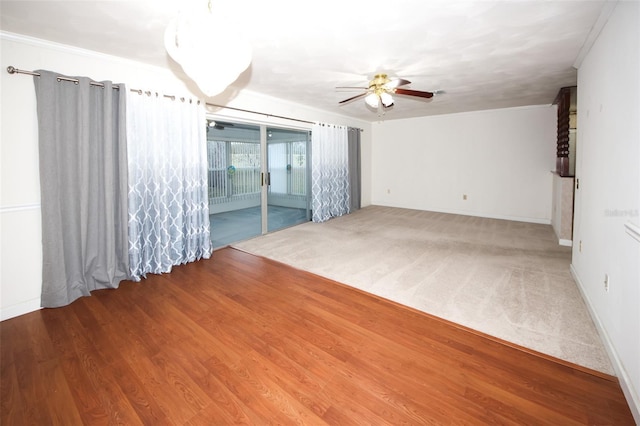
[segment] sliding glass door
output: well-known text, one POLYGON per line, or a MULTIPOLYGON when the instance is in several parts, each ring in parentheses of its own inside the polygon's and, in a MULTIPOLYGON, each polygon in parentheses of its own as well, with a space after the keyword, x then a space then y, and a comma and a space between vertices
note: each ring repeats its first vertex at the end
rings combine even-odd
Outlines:
POLYGON ((258 235, 262 233, 261 206, 261 186, 260 177, 262 172, 260 126, 214 121, 209 121, 207 131, 209 207, 212 243, 214 248, 220 247, 258 235))
POLYGON ((310 173, 308 157, 309 131, 286 129, 210 119, 207 132, 209 175, 209 200, 212 242, 214 249, 276 230, 310 220, 310 196, 309 179, 310 173))
POLYGON ((304 222, 310 220, 310 189, 309 172, 310 162, 308 162, 309 132, 274 128, 267 128, 267 159, 269 183, 267 193, 267 230, 272 231, 304 222))

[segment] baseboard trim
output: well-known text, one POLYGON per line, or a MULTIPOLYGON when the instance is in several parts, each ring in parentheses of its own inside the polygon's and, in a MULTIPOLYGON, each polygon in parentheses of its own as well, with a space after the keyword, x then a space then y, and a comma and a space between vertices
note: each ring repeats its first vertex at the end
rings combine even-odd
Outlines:
POLYGON ((559 245, 564 246, 572 247, 572 240, 563 239, 559 239, 559 245))
POLYGON ((617 376, 619 383, 624 394, 633 416, 637 424, 640 424, 640 398, 633 386, 629 376, 616 351, 600 319, 595 310, 591 301, 585 291, 582 283, 573 264, 570 264, 570 270, 571 274, 576 283, 593 321, 605 347, 617 376))
POLYGON ((37 310, 41 309, 40 302, 41 302, 40 298, 37 298, 6 307, 0 308, 0 321, 3 321, 26 314, 37 311, 37 310))

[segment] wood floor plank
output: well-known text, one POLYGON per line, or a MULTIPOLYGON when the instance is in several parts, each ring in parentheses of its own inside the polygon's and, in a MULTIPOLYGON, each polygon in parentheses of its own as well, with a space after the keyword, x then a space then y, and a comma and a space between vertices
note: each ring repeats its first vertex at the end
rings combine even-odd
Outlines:
POLYGON ((321 392, 325 384, 324 380, 313 377, 309 374, 306 374, 300 367, 283 357, 275 351, 268 351, 265 346, 265 354, 256 352, 249 353, 246 360, 255 369, 259 371, 263 374, 271 381, 317 416, 322 417, 331 404, 326 398, 321 397, 321 392))
POLYGON ((191 418, 186 424, 193 425, 201 424, 206 425, 210 425, 212 419, 216 419, 220 424, 255 424, 254 420, 248 413, 248 408, 226 388, 226 386, 217 379, 214 374, 199 361, 198 361, 189 348, 178 348, 173 346, 167 349, 173 361, 180 364, 202 391, 206 393, 211 401, 211 403, 191 418))
POLYGON ((141 381, 135 371, 131 367, 124 359, 113 364, 110 368, 110 373, 114 381, 118 383, 130 404, 137 414, 142 424, 163 425, 171 425, 175 421, 167 415, 159 404, 157 398, 151 393, 149 388, 141 381))
MULTIPOLYGON (((0 385, 1 392, 0 397, 1 399, 0 408, 2 423, 7 424, 28 424, 26 417, 26 403, 23 398, 23 394, 19 388, 19 383, 14 363, 2 370, 2 381, 0 385)), ((1 362, 6 362, 3 358, 1 362)))
MULTIPOLYGON (((191 418, 210 402, 208 396, 202 395, 199 387, 193 385, 189 380, 185 380, 186 374, 178 369, 167 367, 163 359, 158 360, 154 358, 141 357, 129 363, 129 367, 134 373, 135 378, 148 396, 159 408, 163 414, 173 423, 182 424, 191 418)), ((127 386, 127 390, 131 391, 131 387, 127 386)), ((135 399, 134 395, 129 399, 135 399)), ((136 392, 139 387, 135 386, 136 392)))
POLYGON ((140 283, 123 282, 118 290, 101 290, 66 307, 39 311, 0 323, 1 425, 45 424, 142 424, 146 425, 275 424, 508 424, 593 424, 634 425, 633 418, 616 379, 530 351, 338 283, 227 247, 215 252, 211 259, 177 267, 169 274, 151 275, 140 283))
POLYGON ((46 384, 48 393, 45 399, 49 415, 48 423, 55 425, 70 425, 82 423, 82 417, 74 400, 73 395, 66 380, 66 375, 63 368, 57 360, 51 360, 41 365, 41 374, 39 378, 46 384))
POLYGON ((47 328, 50 335, 55 336, 55 343, 60 355, 60 364, 64 372, 64 376, 79 407, 80 414, 85 424, 102 423, 124 424, 139 422, 139 418, 122 389, 119 382, 112 380, 112 365, 119 357, 114 357, 112 352, 102 352, 100 348, 95 346, 91 340, 92 332, 87 330, 100 325, 96 323, 83 324, 75 314, 78 307, 69 305, 69 315, 64 316, 64 321, 56 326, 56 318, 50 319, 56 313, 52 310, 43 310, 43 315, 47 317, 47 328))
POLYGON ((75 403, 79 408, 80 414, 84 423, 95 423, 100 419, 106 419, 108 415, 100 400, 98 393, 94 391, 92 381, 88 376, 80 354, 77 353, 73 344, 73 338, 68 331, 70 327, 64 317, 56 315, 50 315, 52 311, 43 311, 42 313, 47 316, 46 327, 59 355, 60 362, 65 373, 65 379, 69 385, 73 393, 73 398, 75 403))

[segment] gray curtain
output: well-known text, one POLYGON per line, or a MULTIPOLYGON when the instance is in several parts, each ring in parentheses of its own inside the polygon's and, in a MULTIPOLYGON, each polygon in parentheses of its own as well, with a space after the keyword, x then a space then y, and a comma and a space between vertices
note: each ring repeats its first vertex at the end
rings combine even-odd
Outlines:
POLYGON ((128 278, 127 224, 127 169, 124 94, 124 85, 118 85, 119 90, 114 89, 111 82, 105 81, 103 87, 91 85, 88 77, 75 77, 78 83, 58 79, 59 74, 39 69, 40 77, 34 77, 37 101, 41 194, 43 260, 42 307, 64 306, 96 289, 116 288, 121 280, 128 278))
POLYGON ((356 128, 348 128, 348 169, 349 177, 350 199, 350 212, 360 209, 361 205, 361 154, 360 150, 361 142, 361 130, 356 128))

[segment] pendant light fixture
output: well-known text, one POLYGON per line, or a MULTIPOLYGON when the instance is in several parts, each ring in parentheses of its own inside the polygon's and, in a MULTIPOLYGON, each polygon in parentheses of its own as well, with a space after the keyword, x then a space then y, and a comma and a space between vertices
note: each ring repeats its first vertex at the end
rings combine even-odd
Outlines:
POLYGON ((165 31, 164 42, 166 50, 172 59, 179 63, 188 77, 192 79, 206 96, 214 96, 222 92, 239 77, 241 73, 247 69, 251 62, 252 50, 250 44, 234 27, 229 17, 217 13, 212 9, 211 0, 206 7, 202 6, 188 11, 181 11, 178 16, 170 21, 165 31))

